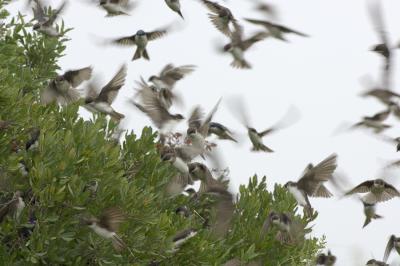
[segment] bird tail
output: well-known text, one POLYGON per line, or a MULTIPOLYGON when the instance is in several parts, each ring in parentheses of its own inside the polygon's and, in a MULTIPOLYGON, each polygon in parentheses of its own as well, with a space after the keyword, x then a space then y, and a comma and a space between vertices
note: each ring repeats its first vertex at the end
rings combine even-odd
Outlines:
POLYGON ((231 136, 231 135, 227 133, 227 134, 224 135, 224 138, 228 140, 230 140, 237 143, 238 141, 231 136))
POLYGON ((291 238, 289 234, 285 232, 279 231, 278 232, 276 235, 276 239, 283 244, 287 244, 291 243, 291 238))
POLYGON ((274 152, 273 150, 269 148, 265 145, 263 144, 261 144, 257 146, 253 146, 252 151, 259 151, 270 152, 270 153, 274 152))
POLYGON ((142 57, 142 53, 140 49, 138 48, 137 48, 134 55, 132 59, 132 61, 139 59, 142 57))
POLYGON ((184 17, 181 11, 179 9, 177 12, 182 19, 184 19, 184 17))
POLYGON ((367 226, 372 220, 373 219, 382 219, 383 217, 383 216, 376 214, 375 214, 371 217, 366 217, 363 227, 363 228, 367 226))
POLYGON ((125 116, 122 114, 115 111, 113 111, 111 115, 112 117, 113 118, 119 121, 120 120, 124 118, 125 116))
POLYGON ((233 68, 246 69, 250 69, 251 67, 251 65, 244 59, 240 60, 236 59, 230 64, 233 68))
POLYGON ((144 49, 142 52, 143 59, 144 57, 146 60, 150 60, 150 58, 148 54, 147 49, 144 49))
POLYGON ((114 248, 115 248, 115 250, 119 252, 123 250, 126 246, 126 245, 122 239, 116 234, 115 234, 112 239, 112 243, 114 248))

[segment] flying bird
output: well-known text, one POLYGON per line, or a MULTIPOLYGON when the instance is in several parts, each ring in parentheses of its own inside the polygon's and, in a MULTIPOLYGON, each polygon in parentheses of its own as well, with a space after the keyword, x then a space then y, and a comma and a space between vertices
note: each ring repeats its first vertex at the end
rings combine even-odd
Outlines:
POLYGON ((267 218, 264 222, 261 231, 261 237, 265 237, 266 233, 269 231, 272 226, 277 227, 278 231, 275 238, 280 242, 286 244, 292 244, 298 241, 304 236, 304 232, 301 228, 300 224, 294 221, 290 215, 286 213, 280 213, 273 211, 271 211, 267 218))
POLYGON ((207 0, 201 0, 202 2, 208 9, 213 14, 208 14, 209 17, 211 21, 217 29, 218 30, 225 35, 229 37, 231 37, 233 33, 234 32, 240 30, 241 32, 241 27, 238 23, 238 22, 229 9, 215 2, 207 0))
POLYGON ((208 135, 214 134, 216 136, 220 139, 225 140, 230 140, 234 142, 238 142, 237 141, 232 135, 232 132, 225 126, 219 123, 215 122, 210 122, 209 124, 208 135))
POLYGON ((385 263, 385 262, 374 260, 376 259, 373 259, 369 260, 366 264, 366 266, 388 266, 390 265, 385 263))
POLYGON ((380 215, 376 214, 376 203, 368 203, 361 199, 360 200, 362 201, 364 208, 365 221, 363 225, 363 229, 364 228, 374 219, 379 219, 384 218, 380 215))
POLYGON ((400 254, 400 237, 396 237, 395 235, 391 235, 386 246, 386 247, 383 260, 385 262, 387 261, 392 251, 395 250, 399 256, 400 254))
POLYGON ((54 10, 52 14, 48 17, 46 15, 44 11, 44 8, 42 7, 41 0, 34 0, 36 5, 33 9, 34 17, 35 20, 37 20, 37 23, 33 25, 33 30, 40 32, 48 36, 53 37, 57 37, 62 35, 57 31, 57 28, 53 25, 55 21, 58 17, 63 11, 67 3, 67 1, 63 2, 58 9, 54 10))
POLYGON ((249 18, 245 19, 245 20, 253 24, 262 26, 266 28, 270 36, 283 41, 288 41, 285 37, 286 34, 295 34, 302 37, 309 37, 308 35, 298 31, 292 29, 285 26, 273 23, 268 21, 255 19, 247 19, 249 18))
POLYGON ((126 65, 122 65, 111 81, 106 84, 101 90, 99 94, 97 94, 97 89, 94 84, 90 84, 88 90, 88 95, 86 96, 85 103, 84 107, 92 112, 99 112, 104 114, 109 115, 114 119, 118 121, 124 118, 124 115, 115 111, 111 106, 111 105, 117 96, 120 89, 124 84, 127 72, 126 65))
POLYGON ((167 34, 167 30, 165 29, 162 29, 153 31, 150 32, 146 32, 142 30, 138 30, 135 35, 120 38, 113 40, 113 43, 116 44, 127 46, 135 46, 137 47, 133 57, 132 60, 133 61, 143 57, 144 59, 149 60, 150 60, 150 58, 148 54, 147 49, 148 42, 153 41, 162 37, 167 34))
POLYGON ((232 33, 231 42, 227 44, 223 47, 222 52, 227 52, 231 54, 233 58, 233 60, 230 65, 234 68, 245 69, 250 69, 251 67, 250 63, 245 59, 244 54, 246 51, 256 43, 263 40, 269 36, 266 32, 259 32, 246 39, 243 39, 243 34, 242 30, 237 30, 232 33))
POLYGON ((387 110, 380 112, 377 113, 372 116, 364 116, 361 121, 355 124, 350 128, 352 129, 362 127, 373 129, 374 133, 378 134, 387 129, 391 127, 392 126, 384 123, 382 121, 386 120, 391 112, 390 108, 387 109, 387 110))
POLYGON ((374 180, 369 180, 362 183, 357 186, 345 194, 346 196, 351 195, 357 193, 368 193, 364 198, 365 203, 375 203, 387 201, 395 197, 400 197, 400 193, 393 185, 389 184, 382 179, 376 179, 374 180))
POLYGON ((175 12, 183 19, 185 18, 183 16, 181 10, 180 0, 165 0, 165 2, 170 9, 175 12))
POLYGON ((115 207, 104 210, 103 212, 98 218, 94 217, 88 218, 84 218, 81 220, 82 224, 86 225, 92 229, 96 234, 104 238, 112 241, 113 246, 115 250, 120 251, 126 246, 122 239, 118 236, 116 232, 121 222, 123 222, 125 218, 121 210, 115 207))
POLYGON ((312 163, 307 166, 298 182, 289 181, 284 185, 294 197, 300 206, 303 206, 306 214, 310 216, 312 212, 312 208, 308 198, 308 196, 313 197, 320 197, 327 198, 332 197, 332 193, 325 187, 323 183, 331 179, 333 174, 337 167, 337 154, 332 154, 315 166, 312 163))
POLYGON ((323 253, 318 255, 316 262, 317 266, 320 265, 327 266, 331 266, 335 265, 336 261, 336 256, 334 256, 329 249, 327 254, 325 254, 323 253))
POLYGON ((0 224, 4 219, 7 215, 11 215, 14 219, 18 221, 21 214, 26 205, 22 197, 22 192, 20 191, 16 191, 13 197, 13 199, 3 205, 0 209, 0 224))
POLYGON ((42 91, 41 96, 41 102, 44 104, 48 104, 55 101, 63 105, 77 101, 81 97, 80 93, 76 88, 83 82, 90 79, 92 74, 92 67, 86 67, 80 69, 67 71, 63 74, 58 76, 50 82, 48 86, 42 91))
POLYGON ((133 2, 128 0, 100 0, 100 2, 97 0, 97 2, 99 2, 100 7, 106 11, 107 13, 106 17, 110 17, 124 15, 129 15, 129 12, 135 8, 137 4, 133 2))

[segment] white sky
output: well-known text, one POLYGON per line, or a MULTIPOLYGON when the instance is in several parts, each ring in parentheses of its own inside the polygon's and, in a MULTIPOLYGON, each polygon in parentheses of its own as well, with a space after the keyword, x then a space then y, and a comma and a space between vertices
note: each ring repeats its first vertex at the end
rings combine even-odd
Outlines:
MULTIPOLYGON (((339 153, 339 170, 349 175, 353 184, 378 177, 385 162, 398 158, 393 145, 388 145, 360 130, 333 136, 333 132, 345 121, 356 122, 360 117, 383 110, 383 106, 372 99, 368 100, 357 97, 363 89, 358 80, 367 74, 378 77, 382 61, 380 57, 368 51, 378 40, 368 16, 365 0, 279 0, 271 1, 278 9, 280 23, 309 34, 310 38, 290 36, 290 44, 274 40, 267 40, 256 45, 245 55, 253 66, 251 71, 231 69, 231 55, 220 55, 215 52, 214 43, 227 41, 213 26, 207 18, 208 11, 197 1, 181 0, 184 22, 160 0, 139 1, 139 7, 128 17, 104 18, 104 11, 82 1, 73 0, 63 16, 67 26, 75 29, 67 34, 72 40, 68 43, 65 57, 60 62, 63 70, 74 69, 90 65, 94 66, 94 73, 106 82, 114 75, 121 63, 128 62, 128 74, 127 81, 114 104, 116 110, 126 115, 123 125, 140 133, 143 126, 150 125, 150 121, 126 102, 134 93, 134 81, 158 73, 165 64, 172 63, 176 65, 195 64, 199 69, 179 83, 176 89, 184 96, 185 108, 176 110, 187 116, 194 105, 199 104, 208 112, 221 96, 225 99, 232 95, 241 95, 246 100, 254 127, 261 131, 276 122, 292 104, 301 110, 301 120, 293 126, 265 139, 265 143, 277 152, 271 154, 251 153, 249 140, 239 146, 228 142, 219 142, 219 148, 231 172, 231 190, 237 192, 239 184, 247 184, 248 178, 256 173, 260 176, 267 175, 270 190, 275 182, 284 183, 289 180, 296 180, 309 162, 317 163, 333 152, 339 153), (131 35, 140 29, 151 30, 167 25, 172 22, 177 23, 180 29, 163 38, 149 44, 148 49, 151 60, 130 62, 135 48, 107 47, 98 45, 98 40, 104 37, 117 37, 131 35)), ((364 217, 361 203, 351 199, 311 199, 311 204, 320 212, 313 230, 316 236, 326 235, 329 247, 338 257, 338 265, 363 265, 370 258, 382 259, 389 234, 400 235, 398 222, 400 205, 397 199, 378 205, 377 213, 383 215, 385 219, 374 221, 362 231, 364 217)), ((385 0, 384 7, 386 25, 393 42, 398 42, 400 34, 399 20, 400 0, 385 0)), ((225 1, 239 20, 244 17, 264 18, 252 9, 252 1, 225 1)), ((226 105, 222 104, 216 115, 215 119, 244 136, 244 129, 230 113, 226 105)), ((400 185, 396 178, 400 173, 392 171, 387 177, 394 185, 400 185)), ((261 28, 243 22, 247 35, 261 28)), ((392 254, 389 260, 394 265, 400 265, 400 260, 394 261, 396 255, 392 254)), ((397 138, 397 129, 391 129, 388 134, 397 138)), ((394 79, 395 89, 398 82, 398 74, 394 79)), ((397 122, 391 117, 390 122, 397 122)))

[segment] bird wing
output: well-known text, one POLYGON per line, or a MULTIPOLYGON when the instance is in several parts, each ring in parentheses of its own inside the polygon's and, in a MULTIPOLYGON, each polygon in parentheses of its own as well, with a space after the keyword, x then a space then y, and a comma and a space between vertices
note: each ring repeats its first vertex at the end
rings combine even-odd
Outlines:
POLYGON ((98 222, 100 226, 112 232, 116 232, 117 231, 120 224, 122 222, 126 219, 123 213, 120 209, 116 207, 111 207, 113 208, 109 208, 104 211, 103 212, 99 218, 99 222, 98 222))
POLYGON ((174 86, 177 81, 181 80, 184 76, 193 72, 195 67, 194 65, 186 65, 178 67, 175 67, 171 64, 166 65, 160 74, 160 79, 171 88, 174 86))
POLYGON ((100 93, 97 98, 97 100, 105 102, 107 102, 111 105, 114 100, 117 96, 120 88, 124 85, 127 72, 125 63, 119 70, 113 78, 107 85, 103 87, 100 93))
POLYGON ((67 1, 64 1, 60 6, 59 8, 55 10, 49 18, 44 24, 44 26, 51 26, 57 18, 63 11, 67 3, 67 1))
POLYGON ((202 107, 198 106, 194 108, 194 109, 191 113, 188 120, 188 124, 189 128, 194 128, 198 129, 201 127, 203 118, 204 118, 204 113, 201 108, 202 107))
POLYGON ((202 0, 202 3, 212 12, 218 14, 223 10, 226 10, 227 8, 222 6, 219 4, 218 3, 207 0, 202 0))
POLYGON ((311 178, 316 181, 326 181, 331 178, 333 173, 337 167, 337 156, 336 154, 332 154, 329 156, 317 165, 313 167, 309 168, 310 167, 306 168, 305 172, 303 177, 307 178, 311 178))
POLYGON ((306 34, 295 30, 282 25, 280 25, 274 24, 273 26, 277 28, 282 32, 287 33, 291 33, 304 37, 308 37, 310 36, 306 34))
POLYGON ((34 16, 34 20, 35 19, 40 23, 42 23, 46 21, 46 17, 44 11, 44 10, 40 1, 41 0, 35 0, 36 6, 37 7, 32 8, 34 16))
POLYGON ((48 85, 47 87, 43 89, 40 95, 40 100, 42 104, 46 104, 45 105, 50 103, 57 99, 58 95, 54 80, 52 80, 48 85))
POLYGON ((385 183, 385 191, 393 197, 400 196, 400 192, 393 186, 387 183, 385 183))
POLYGON ((245 50, 249 49, 252 45, 268 37, 270 35, 266 32, 258 32, 249 38, 243 41, 241 44, 242 49, 245 50))
POLYGON ((87 67, 81 69, 68 71, 63 74, 64 78, 70 83, 73 88, 78 87, 83 81, 88 80, 91 78, 92 73, 92 69, 91 67, 87 67))
POLYGON ((318 197, 329 198, 333 196, 333 195, 325 186, 321 184, 318 188, 312 195, 314 197, 318 197))
POLYGON ((136 33, 135 35, 123 37, 113 40, 112 43, 126 46, 131 46, 136 45, 135 39, 136 37, 136 33))
POLYGON ((150 32, 148 32, 146 33, 148 41, 152 41, 162 37, 167 34, 167 30, 165 29, 160 29, 162 30, 157 30, 150 32))
POLYGON ((387 261, 391 252, 394 247, 395 237, 396 239, 395 235, 391 235, 388 242, 386 246, 384 255, 383 260, 385 262, 387 261))
POLYGON ((268 28, 272 26, 273 24, 268 21, 261 20, 255 19, 251 19, 245 18, 244 20, 253 24, 260 25, 261 25, 268 28))
POLYGON ((372 187, 374 182, 373 180, 369 180, 360 184, 345 194, 345 195, 349 195, 357 193, 366 193, 371 191, 371 187, 372 187))
POLYGON ((203 122, 199 129, 198 129, 200 134, 205 137, 208 135, 209 126, 212 119, 214 115, 218 108, 221 101, 221 99, 219 99, 217 103, 207 116, 203 122))

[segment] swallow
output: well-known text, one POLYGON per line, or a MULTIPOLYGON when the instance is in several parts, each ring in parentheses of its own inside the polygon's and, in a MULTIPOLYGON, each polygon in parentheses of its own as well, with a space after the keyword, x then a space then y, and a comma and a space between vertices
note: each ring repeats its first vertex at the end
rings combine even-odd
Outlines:
POLYGON ((100 7, 104 9, 107 13, 106 17, 110 17, 124 15, 129 15, 129 12, 135 8, 136 4, 131 2, 128 0, 100 0, 100 7))
POLYGON ((390 90, 381 88, 373 88, 363 92, 361 95, 363 97, 373 97, 384 104, 389 105, 392 103, 393 103, 393 99, 400 99, 400 94, 398 94, 390 90))
POLYGON ((350 128, 352 129, 362 127, 370 128, 373 129, 374 133, 378 134, 387 129, 391 127, 392 126, 384 123, 382 121, 386 120, 391 111, 389 108, 387 111, 379 112, 372 116, 364 116, 361 121, 355 124, 350 128))
POLYGON ((220 139, 225 140, 230 140, 234 142, 237 142, 237 140, 233 138, 232 133, 228 128, 221 124, 216 122, 210 122, 209 124, 208 135, 214 134, 216 136, 220 139))
POLYGON ((231 37, 234 31, 241 30, 241 28, 238 22, 229 9, 215 2, 207 0, 201 0, 202 2, 208 9, 213 14, 208 14, 208 16, 216 28, 218 30, 225 35, 229 37, 231 37))
POLYGON ((206 143, 206 138, 208 135, 209 127, 210 123, 218 108, 221 101, 220 98, 216 104, 207 116, 208 117, 204 118, 200 107, 196 107, 192 112, 189 118, 188 122, 187 137, 190 141, 192 145, 201 151, 205 149, 206 143))
POLYGON ((368 203, 361 199, 364 209, 365 221, 363 227, 364 228, 374 219, 379 219, 384 218, 380 215, 376 214, 376 203, 368 203))
POLYGON ((163 68, 158 76, 156 75, 152 75, 148 80, 148 81, 153 83, 157 90, 166 89, 173 89, 176 83, 177 82, 184 78, 186 75, 190 74, 195 70, 196 66, 194 65, 184 65, 176 67, 172 64, 168 64, 163 68))
POLYGON ((357 193, 368 193, 364 198, 365 203, 371 203, 369 204, 387 201, 395 197, 400 197, 400 192, 393 186, 389 184, 382 179, 377 179, 373 180, 369 180, 362 183, 357 186, 345 194, 346 196, 351 195, 357 193))
POLYGON ((169 162, 181 173, 184 174, 188 174, 189 172, 189 168, 185 161, 174 153, 167 153, 162 156, 162 161, 169 162))
POLYGON ((39 144, 40 130, 39 128, 32 128, 30 131, 30 139, 26 142, 25 147, 26 151, 32 150, 38 148, 39 144))
POLYGON ((53 26, 54 22, 63 11, 66 5, 67 1, 64 1, 58 9, 54 10, 54 12, 48 17, 46 17, 45 13, 40 0, 35 0, 36 6, 33 10, 34 15, 34 19, 37 20, 37 23, 33 25, 33 30, 40 32, 48 36, 53 37, 58 37, 62 35, 57 31, 57 28, 53 26))
POLYGON ((189 228, 181 231, 176 234, 173 239, 174 250, 176 250, 181 246, 187 241, 191 238, 197 235, 198 232, 199 231, 193 228, 189 228))
POLYGON ((120 251, 126 246, 122 239, 118 236, 116 232, 121 222, 123 222, 125 218, 121 210, 117 208, 113 207, 105 210, 100 216, 99 218, 94 217, 88 218, 83 218, 81 221, 82 224, 86 225, 94 231, 98 235, 106 239, 111 239, 112 243, 115 250, 120 251))
POLYGON ((26 164, 24 160, 20 160, 18 164, 18 168, 21 175, 24 177, 28 176, 29 173, 29 169, 26 164))
POLYGON ((396 237, 395 235, 391 235, 386 246, 383 261, 385 262, 387 261, 393 249, 394 250, 400 255, 400 237, 396 237))
POLYGON ((181 216, 187 218, 190 216, 190 212, 187 206, 181 206, 179 207, 175 210, 175 212, 176 214, 181 216))
POLYGON ((99 112, 104 114, 109 115, 114 119, 118 121, 124 118, 124 115, 115 111, 111 106, 111 105, 117 96, 120 89, 124 84, 127 72, 126 65, 122 65, 116 74, 111 81, 106 84, 101 90, 99 94, 97 94, 97 88, 92 84, 89 85, 84 107, 92 112, 99 112))
POLYGON ((138 109, 144 113, 150 118, 157 128, 161 130, 165 128, 166 126, 171 124, 171 122, 179 122, 185 118, 180 114, 172 114, 167 110, 155 91, 142 79, 141 82, 136 82, 139 86, 138 94, 141 100, 141 104, 136 102, 132 102, 138 109))
POLYGON ((319 254, 316 260, 316 264, 318 265, 329 266, 333 266, 335 264, 336 260, 336 256, 334 256, 329 249, 327 254, 319 254))
POLYGON ((313 164, 309 164, 304 171, 301 178, 296 182, 289 181, 284 185, 294 197, 300 206, 303 206, 306 214, 309 216, 312 212, 312 208, 308 198, 308 196, 313 197, 322 197, 327 198, 332 197, 332 193, 322 184, 332 178, 332 176, 337 167, 337 154, 332 154, 315 166, 313 164))
POLYGON ((197 181, 200 180, 201 182, 199 190, 200 193, 204 193, 211 189, 212 188, 216 188, 225 189, 225 185, 221 182, 213 177, 212 173, 211 172, 206 165, 203 164, 198 162, 196 162, 188 164, 189 168, 189 172, 191 177, 193 181, 197 181))
POLYGON ((261 236, 264 237, 269 230, 271 226, 277 227, 278 231, 276 235, 276 239, 280 242, 284 244, 288 244, 293 243, 300 239, 304 234, 301 233, 300 226, 297 222, 294 222, 292 218, 286 213, 278 213, 272 210, 263 224, 261 231, 261 236))
POLYGON ((41 96, 41 102, 44 104, 48 104, 55 101, 63 105, 77 101, 81 97, 80 92, 76 88, 83 82, 90 79, 92 74, 92 67, 86 67, 80 69, 67 71, 63 74, 58 76, 50 82, 48 86, 42 91, 41 96))
POLYGON ((295 34, 302 37, 309 37, 309 35, 303 33, 292 29, 282 25, 277 24, 267 21, 255 19, 251 19, 245 18, 246 21, 256 25, 260 25, 266 28, 268 32, 271 37, 284 41, 288 41, 287 40, 284 35, 291 33, 291 34, 295 34))
POLYGON ((26 205, 22 197, 22 192, 20 191, 16 191, 13 197, 13 199, 3 205, 4 206, 0 208, 0 224, 4 219, 7 215, 11 215, 14 219, 18 221, 21 214, 26 205))
POLYGON ((255 7, 255 11, 256 10, 268 16, 275 17, 277 16, 277 11, 275 6, 269 3, 263 3, 259 2, 255 7))
POLYGON ((223 47, 223 52, 227 52, 231 54, 234 60, 230 64, 233 68, 246 69, 250 69, 251 67, 250 63, 245 59, 244 54, 246 51, 256 43, 263 40, 269 36, 266 32, 260 32, 253 35, 250 38, 244 39, 243 38, 242 30, 237 30, 232 33, 231 42, 227 44, 223 47))
POLYGON ((170 9, 175 12, 183 19, 184 19, 183 15, 181 11, 181 7, 180 2, 179 0, 165 0, 165 2, 170 9))
POLYGON ((376 259, 373 259, 369 260, 366 264, 366 266, 388 266, 390 265, 385 263, 385 262, 374 260, 376 259))
POLYGON ((113 43, 116 44, 127 46, 132 46, 136 45, 136 51, 133 56, 132 61, 136 60, 143 57, 144 59, 149 60, 150 60, 150 58, 147 51, 147 45, 149 41, 153 41, 162 37, 166 35, 168 30, 164 29, 160 29, 162 30, 157 30, 149 32, 146 32, 142 30, 138 30, 135 35, 120 38, 113 40, 113 43))

